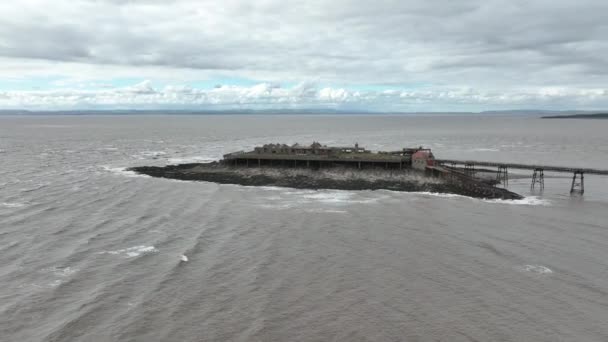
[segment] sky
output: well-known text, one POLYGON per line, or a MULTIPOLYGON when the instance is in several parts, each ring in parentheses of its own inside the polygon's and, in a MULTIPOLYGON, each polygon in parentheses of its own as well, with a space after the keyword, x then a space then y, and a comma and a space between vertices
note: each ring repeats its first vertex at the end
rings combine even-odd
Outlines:
POLYGON ((62 110, 69 109, 292 109, 311 108, 394 112, 401 111, 472 111, 517 109, 600 110, 608 107, 608 0, 377 0, 373 1, 333 0, 253 0, 247 1, 225 0, 15 0, 0 2, 0 109, 62 110))

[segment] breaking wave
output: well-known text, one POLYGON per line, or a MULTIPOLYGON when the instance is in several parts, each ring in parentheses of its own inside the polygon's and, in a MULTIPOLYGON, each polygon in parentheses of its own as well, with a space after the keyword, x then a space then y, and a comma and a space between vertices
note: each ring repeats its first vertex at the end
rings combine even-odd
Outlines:
POLYGON ((4 203, 0 203, 0 207, 13 208, 18 208, 23 207, 27 205, 26 203, 12 202, 2 202, 4 203))
POLYGON ((124 256, 128 258, 140 256, 141 254, 155 253, 159 251, 153 246, 147 246, 142 245, 111 251, 104 251, 97 254, 104 254, 119 255, 124 256))
POLYGON ((447 198, 459 198, 468 199, 474 201, 481 201, 487 203, 517 205, 543 206, 547 206, 552 203, 548 200, 539 198, 535 196, 531 196, 518 200, 496 199, 479 199, 472 197, 455 194, 444 193, 426 192, 416 192, 413 194, 447 198))
POLYGON ((123 167, 101 166, 103 170, 113 173, 117 175, 125 176, 130 177, 143 177, 148 178, 149 176, 142 174, 137 173, 133 171, 128 170, 126 169, 128 168, 124 167, 123 167))
POLYGON ((211 162, 219 160, 216 158, 200 156, 192 156, 192 157, 170 158, 168 158, 168 163, 171 164, 181 164, 196 163, 211 162))
POLYGON ((525 265, 523 269, 525 271, 540 274, 550 274, 554 272, 550 269, 544 266, 540 265, 525 265))

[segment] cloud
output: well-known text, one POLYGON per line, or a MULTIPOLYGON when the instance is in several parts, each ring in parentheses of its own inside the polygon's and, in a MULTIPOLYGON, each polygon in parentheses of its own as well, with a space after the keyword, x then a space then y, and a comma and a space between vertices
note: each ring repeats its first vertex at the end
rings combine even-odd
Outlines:
MULTIPOLYGON (((408 0, 352 1, 347 0, 287 2, 278 0, 243 1, 232 0, 214 1, 179 0, 170 2, 156 0, 23 0, 0 2, 0 79, 31 77, 79 78, 85 81, 107 83, 116 78, 147 79, 173 84, 228 78, 263 80, 268 84, 298 83, 302 80, 311 80, 331 86, 314 92, 327 102, 340 103, 369 95, 341 89, 362 88, 380 85, 391 88, 407 88, 412 84, 432 85, 432 94, 445 94, 447 89, 477 88, 484 98, 513 98, 509 94, 536 99, 540 88, 551 87, 567 88, 574 105, 587 101, 587 89, 602 89, 608 80, 608 26, 604 25, 608 2, 593 0, 547 0, 525 1, 482 0, 438 1, 408 0)), ((272 98, 283 90, 260 86, 249 90, 249 98, 272 98)), ((305 87, 298 90, 312 96, 312 91, 305 87)))
POLYGON ((581 108, 608 106, 608 89, 576 89, 547 87, 523 92, 497 92, 481 91, 470 88, 451 88, 427 90, 411 90, 355 91, 342 88, 317 87, 307 82, 283 89, 279 84, 262 83, 248 87, 240 86, 220 86, 210 89, 202 89, 185 86, 168 85, 161 88, 155 88, 149 80, 130 86, 119 88, 92 90, 74 89, 0 92, 0 108, 23 108, 36 109, 45 108, 68 109, 103 108, 162 108, 211 109, 272 108, 319 108, 389 110, 400 111, 439 110, 448 107, 463 110, 470 108, 490 109, 508 105, 533 105, 543 108, 559 108, 565 103, 575 103, 581 108))

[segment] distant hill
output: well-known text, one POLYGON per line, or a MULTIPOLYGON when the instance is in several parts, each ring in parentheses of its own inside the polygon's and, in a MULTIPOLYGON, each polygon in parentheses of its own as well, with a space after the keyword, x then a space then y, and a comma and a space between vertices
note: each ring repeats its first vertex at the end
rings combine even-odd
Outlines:
POLYGON ((608 113, 596 113, 592 114, 584 114, 566 115, 544 116, 541 118, 546 119, 608 119, 608 113))

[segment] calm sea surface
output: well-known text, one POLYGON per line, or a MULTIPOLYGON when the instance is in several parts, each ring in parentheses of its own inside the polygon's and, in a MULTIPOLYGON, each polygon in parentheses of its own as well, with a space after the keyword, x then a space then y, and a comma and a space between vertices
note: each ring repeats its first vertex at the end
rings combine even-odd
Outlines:
POLYGON ((359 144, 375 151, 422 145, 431 147, 438 158, 472 159, 604 168, 608 169, 608 120, 542 120, 534 117, 436 116, 186 116, 0 117, 0 341, 608 341, 608 177, 587 175, 585 197, 569 196, 571 175, 547 175, 545 193, 530 193, 530 172, 520 171, 521 179, 512 174, 510 189, 528 196, 524 201, 486 201, 457 196, 383 191, 308 191, 270 187, 262 188, 157 179, 130 174, 124 167, 213 160, 223 154, 269 142, 344 144, 359 144))

